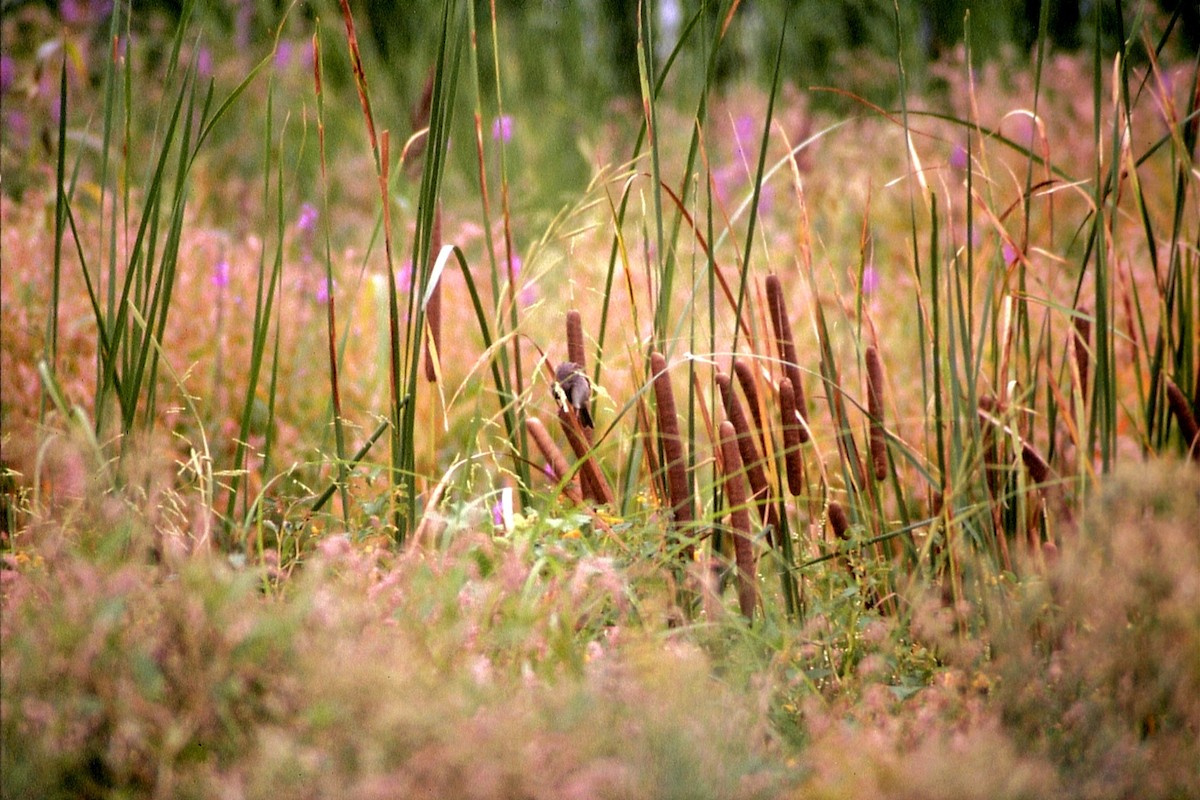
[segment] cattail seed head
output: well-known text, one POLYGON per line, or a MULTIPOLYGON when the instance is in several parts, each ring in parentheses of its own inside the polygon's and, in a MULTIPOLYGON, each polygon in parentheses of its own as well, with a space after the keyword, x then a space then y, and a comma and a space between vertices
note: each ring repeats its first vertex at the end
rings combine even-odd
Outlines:
POLYGON ((1088 390, 1089 372, 1089 354, 1091 330, 1091 321, 1084 317, 1073 317, 1073 343, 1074 357, 1078 374, 1080 394, 1086 399, 1088 390))
POLYGON ((737 443, 742 464, 745 468, 754 500, 764 524, 770 527, 770 537, 773 545, 778 527, 774 506, 770 499, 770 488, 741 404, 735 393, 729 376, 719 372, 716 379, 728 420, 733 426, 737 434, 737 443))
POLYGON ((803 493, 803 485, 802 459, 800 451, 801 442, 799 433, 800 425, 796 411, 793 387, 789 378, 783 377, 779 385, 779 395, 781 411, 786 475, 790 491, 795 497, 803 493))
POLYGON ((1178 386, 1169 377, 1166 381, 1166 390, 1168 402, 1179 426, 1181 434, 1185 443, 1189 448, 1191 458, 1200 462, 1200 430, 1187 399, 1178 386))
POLYGON ((881 361, 876 347, 870 346, 865 350, 868 390, 868 409, 870 417, 870 451, 874 474, 877 481, 882 481, 887 475, 887 449, 883 421, 883 375, 881 361))
POLYGON ((828 515, 830 524, 833 531, 838 538, 844 540, 849 538, 849 530, 850 526, 848 518, 844 509, 841 504, 836 501, 830 501, 828 507, 828 515))
POLYGON ((566 332, 567 338, 568 360, 576 364, 578 369, 582 371, 586 369, 586 357, 582 327, 581 313, 577 310, 572 309, 567 312, 566 319, 566 332))
MULTIPOLYGON (((655 395, 659 434, 663 451, 674 524, 677 529, 683 529, 694 521, 693 503, 687 478, 685 455, 676 417, 676 407, 665 358, 661 353, 655 352, 651 354, 651 371, 655 395)), ((686 550, 689 559, 692 550, 689 546, 686 550)))
POLYGON ((730 509, 730 526, 733 531, 738 590, 739 609, 747 619, 752 618, 757 601, 756 568, 750 529, 749 515, 747 510, 740 452, 736 441, 738 434, 733 424, 727 420, 721 423, 719 429, 721 451, 724 464, 726 499, 730 509))
POLYGON ((1045 484, 1050 476, 1050 469, 1049 465, 1036 449, 1029 442, 1022 442, 1022 460, 1029 472, 1034 484, 1045 484))
MULTIPOLYGON (((779 353, 783 363, 784 374, 792 381, 796 410, 802 420, 807 422, 808 414, 792 332, 781 285, 777 276, 773 274, 766 277, 766 285, 769 310, 779 353)), ((800 432, 800 442, 807 442, 809 437, 807 426, 802 426, 800 432)))

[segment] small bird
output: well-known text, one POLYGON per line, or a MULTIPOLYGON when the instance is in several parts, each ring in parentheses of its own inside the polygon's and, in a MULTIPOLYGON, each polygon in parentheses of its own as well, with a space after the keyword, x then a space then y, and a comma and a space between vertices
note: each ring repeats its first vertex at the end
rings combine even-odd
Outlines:
POLYGON ((568 361, 560 364, 556 370, 555 397, 565 409, 568 405, 576 410, 581 425, 591 430, 594 426, 589 407, 590 403, 591 389, 589 380, 578 364, 568 361))

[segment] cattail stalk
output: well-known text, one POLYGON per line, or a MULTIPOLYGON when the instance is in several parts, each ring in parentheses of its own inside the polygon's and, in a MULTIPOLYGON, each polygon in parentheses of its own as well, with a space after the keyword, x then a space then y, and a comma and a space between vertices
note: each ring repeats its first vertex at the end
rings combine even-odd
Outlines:
MULTIPOLYGON (((529 417, 526 421, 526 427, 539 450, 548 463, 556 478, 560 481, 569 474, 570 468, 565 456, 552 439, 544 425, 538 417, 529 417)), ((580 489, 574 480, 570 480, 563 485, 562 492, 570 500, 575 503, 582 503, 583 499, 580 489)))
POLYGON ((1174 382, 1168 378, 1166 382, 1167 399, 1171 409, 1175 416, 1182 436, 1189 449, 1190 456, 1193 460, 1200 461, 1200 432, 1198 428, 1197 421, 1184 394, 1174 382))
MULTIPOLYGON (((665 358, 661 353, 653 352, 651 356, 651 370, 656 402, 659 434, 663 451, 674 524, 677 530, 684 530, 694 521, 693 500, 691 496, 686 471, 686 462, 676 416, 676 407, 665 358)), ((685 546, 685 556, 690 561, 693 549, 690 544, 685 546)))
POLYGON ((1073 343, 1074 357, 1078 374, 1080 395, 1086 400, 1089 380, 1089 352, 1091 332, 1091 321, 1083 317, 1075 317, 1073 321, 1073 343))
POLYGON ((1029 442, 1022 442, 1022 460, 1035 484, 1041 485, 1046 483, 1050 475, 1050 466, 1037 450, 1029 442))
POLYGON ((583 334, 581 316, 579 311, 572 309, 567 312, 566 319, 566 328, 568 355, 568 361, 575 363, 581 371, 586 371, 586 357, 583 334))
MULTIPOLYGON (((440 276, 431 276, 434 279, 426 309, 426 320, 428 328, 428 339, 425 354, 424 369, 427 382, 436 382, 438 371, 435 364, 435 355, 440 363, 441 353, 441 283, 440 276)), ((429 259, 436 260, 442 244, 442 227, 441 200, 435 206, 429 253, 429 259)))
POLYGON ((876 346, 867 346, 865 353, 865 361, 867 373, 868 397, 868 410, 870 417, 870 437, 869 444, 875 479, 880 482, 886 477, 888 456, 883 421, 883 374, 881 361, 876 346))
POLYGON ((755 431, 763 445, 764 453, 766 449, 766 431, 762 417, 754 372, 750 365, 734 358, 732 366, 742 390, 754 421, 755 431))
POLYGON ((793 497, 803 493, 803 478, 800 434, 801 426, 798 421, 793 387, 790 379, 784 376, 779 383, 779 398, 781 410, 785 466, 788 485, 793 497))
MULTIPOLYGON (((849 521, 845 511, 841 504, 836 501, 830 501, 828 505, 828 517, 831 529, 839 541, 849 540, 849 521)), ((846 556, 839 556, 837 560, 844 569, 850 569, 850 563, 846 556)))
POLYGON ((770 501, 769 486, 740 402, 735 393, 729 376, 719 372, 716 381, 722 397, 727 419, 734 427, 738 435, 737 442, 742 462, 746 470, 754 502, 758 508, 764 524, 769 527, 772 544, 774 544, 777 528, 774 510, 774 506, 770 501))
POLYGON ((575 455, 581 461, 579 470, 584 493, 589 500, 599 504, 615 504, 615 497, 609 484, 590 453, 591 446, 575 412, 560 408, 558 414, 561 426, 575 455))
POLYGON ((742 465, 737 438, 738 434, 733 424, 727 420, 719 425, 720 443, 724 466, 726 499, 730 510, 730 527, 733 531, 739 607, 746 619, 752 619, 757 602, 756 567, 750 531, 749 515, 746 507, 745 488, 742 476, 742 465))
POLYGON ((830 524, 833 531, 838 538, 846 541, 849 537, 849 531, 850 525, 845 511, 841 504, 836 501, 829 501, 828 514, 830 524))
POLYGON ((799 432, 801 444, 807 442, 809 438, 807 427, 808 414, 794 342, 781 285, 777 276, 772 274, 766 277, 766 286, 769 309, 779 353, 783 361, 784 374, 792 382, 796 411, 803 423, 799 432))

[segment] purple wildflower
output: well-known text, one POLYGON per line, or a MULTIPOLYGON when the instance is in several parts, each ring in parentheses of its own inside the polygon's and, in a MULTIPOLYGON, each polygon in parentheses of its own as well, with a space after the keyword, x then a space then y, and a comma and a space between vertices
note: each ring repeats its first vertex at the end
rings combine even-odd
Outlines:
POLYGON ((0 56, 0 93, 7 93, 15 79, 15 62, 7 53, 0 56))
POLYGON ((296 223, 296 229, 302 233, 309 233, 314 230, 318 217, 318 210, 310 203, 304 202, 301 207, 296 223))
POLYGON ((495 527, 503 527, 504 524, 502 500, 497 500, 491 508, 493 521, 495 527))
MULTIPOLYGON (((318 304, 323 305, 329 302, 330 298, 329 283, 325 280, 321 280, 318 285, 315 295, 315 299, 318 304)), ((336 282, 334 282, 334 287, 336 290, 336 282)))
POLYGON ((20 111, 10 111, 5 109, 3 113, 2 122, 5 131, 6 143, 19 147, 25 147, 29 140, 30 128, 27 116, 20 111))
POLYGON ((112 6, 111 0, 99 0, 95 2, 88 0, 62 0, 59 7, 64 22, 73 25, 86 25, 104 18, 111 12, 112 6))
POLYGON ((738 156, 740 159, 746 157, 746 149, 749 143, 753 141, 756 131, 756 123, 754 117, 749 114, 743 114, 738 116, 734 123, 734 132, 736 143, 738 156))
POLYGON ((1016 247, 1008 241, 1005 241, 1002 246, 1002 254, 1005 264, 1010 266, 1017 262, 1020 255, 1016 247))
POLYGON ((759 214, 769 214, 773 207, 774 197, 774 189, 769 183, 764 183, 760 189, 758 207, 759 214))
POLYGON ((951 167, 957 170, 962 171, 966 170, 968 166, 967 150, 960 145, 955 145, 951 152, 949 162, 951 167))
POLYGON ((511 139, 513 131, 513 119, 508 113, 494 118, 492 125, 492 137, 494 141, 501 141, 507 144, 511 139))
POLYGON ((874 294, 879 287, 879 277, 877 271, 873 265, 867 265, 863 272, 861 290, 863 295, 868 296, 874 294))
POLYGON ((293 54, 293 46, 290 41, 284 40, 279 42, 274 57, 274 64, 277 69, 285 69, 291 66, 293 54))
POLYGON ((200 49, 197 55, 196 64, 196 69, 197 75, 203 78, 208 78, 212 76, 213 72, 213 59, 211 51, 206 47, 200 49))
POLYGON ((413 267, 410 259, 401 268, 397 276, 399 291, 408 292, 410 289, 413 278, 413 267))
POLYGON ((230 266, 228 262, 225 258, 221 258, 213 267, 213 273, 211 279, 213 285, 221 289, 223 289, 228 286, 230 278, 230 266))

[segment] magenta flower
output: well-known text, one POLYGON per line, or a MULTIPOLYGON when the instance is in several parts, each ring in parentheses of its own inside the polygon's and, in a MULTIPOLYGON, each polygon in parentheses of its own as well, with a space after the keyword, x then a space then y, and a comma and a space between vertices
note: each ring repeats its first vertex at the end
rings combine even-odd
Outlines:
POLYGON ((228 262, 225 258, 221 258, 214 266, 211 281, 214 286, 223 289, 228 286, 230 278, 230 266, 228 262))
MULTIPOLYGON (((318 304, 323 305, 330 301, 329 283, 325 280, 321 280, 319 283, 315 293, 315 299, 318 304)), ((336 288, 336 282, 333 283, 335 290, 336 288)))
POLYGON ((874 294, 879 287, 879 279, 877 271, 873 265, 869 265, 863 270, 861 291, 864 296, 868 296, 874 294))
POLYGON ((206 47, 200 49, 197 55, 196 62, 196 71, 197 75, 203 78, 208 78, 212 76, 213 72, 213 59, 211 51, 206 47))
POLYGON ((963 171, 967 169, 968 163, 967 152, 965 148, 960 145, 955 145, 951 152, 949 162, 951 167, 957 170, 963 171))
POLYGON ((318 210, 310 203, 304 202, 301 207, 296 223, 296 229, 302 233, 308 233, 314 230, 318 217, 318 210))
POLYGON ((279 42, 274 57, 274 64, 277 69, 285 69, 291 66, 293 54, 293 46, 291 42, 285 40, 279 42))
POLYGON ((494 141, 500 141, 507 143, 511 140, 513 129, 513 118, 509 115, 505 114, 494 118, 492 125, 492 137, 494 141))
POLYGON ((765 182, 760 189, 758 205, 758 211, 762 214, 769 214, 773 207, 774 197, 774 187, 765 182))
POLYGON ((110 0, 99 0, 92 2, 85 0, 62 0, 59 9, 63 19, 66 23, 74 25, 86 25, 107 17, 113 7, 110 0))
POLYGON ((406 292, 410 289, 413 278, 413 266, 410 259, 401 268, 397 276, 399 290, 406 292))
POLYGON ((15 62, 7 53, 0 56, 0 93, 7 93, 15 79, 15 62))
POLYGON ((754 139, 756 132, 757 125, 753 116, 749 114, 743 114, 738 116, 734 123, 734 132, 739 159, 746 157, 747 148, 754 139))
POLYGON ((1002 253, 1005 264, 1010 266, 1017 262, 1020 255, 1016 247, 1006 240, 1002 246, 1002 253))

